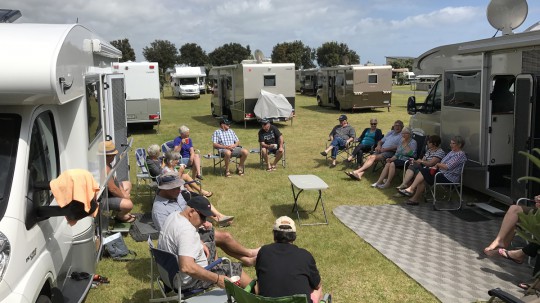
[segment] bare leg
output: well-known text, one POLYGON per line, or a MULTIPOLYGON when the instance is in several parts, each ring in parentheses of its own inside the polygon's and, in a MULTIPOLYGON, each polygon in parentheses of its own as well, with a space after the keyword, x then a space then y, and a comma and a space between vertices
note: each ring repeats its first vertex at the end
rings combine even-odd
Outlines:
POLYGON ((389 163, 387 163, 387 166, 389 166, 387 180, 383 187, 384 188, 389 188, 392 180, 395 175, 396 171, 395 163, 393 162, 389 163))
POLYGON ((509 246, 512 239, 514 235, 514 230, 519 219, 518 214, 523 212, 523 207, 516 205, 511 205, 504 217, 499 231, 496 237, 491 244, 484 249, 484 253, 485 252, 497 249, 499 247, 505 248, 509 246))
MULTIPOLYGON (((415 202, 419 202, 424 192, 425 188, 425 182, 422 182, 418 184, 416 188, 416 192, 414 194, 409 200, 415 202)), ((423 177, 421 174, 417 174, 421 176, 423 181, 423 177)))
POLYGON ((239 169, 243 171, 242 172, 244 171, 244 163, 247 158, 248 154, 249 153, 247 149, 242 149, 241 151, 240 158, 239 169))
POLYGON ((244 265, 249 266, 254 266, 255 264, 257 254, 260 248, 254 249, 248 249, 243 246, 231 236, 228 232, 224 232, 215 230, 215 239, 216 245, 222 249, 226 254, 235 258, 241 261, 244 265))
POLYGON ((200 160, 201 162, 199 154, 194 154, 193 160, 193 164, 192 171, 193 172, 192 176, 193 178, 197 178, 197 176, 201 175, 200 160))
POLYGON ((261 148, 261 154, 263 158, 267 165, 267 170, 271 170, 271 163, 269 161, 268 153, 268 149, 266 148, 261 148))
MULTIPOLYGON (((208 191, 204 190, 195 182, 185 185, 185 187, 194 192, 198 192, 202 195, 208 197, 212 195, 212 193, 208 191)), ((193 178, 187 174, 186 175, 185 173, 181 175, 182 180, 183 180, 187 183, 192 182, 193 180, 193 178)))
POLYGON ((414 172, 412 170, 408 169, 407 168, 402 184, 401 183, 399 187, 407 187, 408 185, 411 181, 414 175, 414 172))
POLYGON ((242 272, 240 278, 240 287, 244 288, 252 281, 252 277, 251 279, 242 269, 242 272))
POLYGON ((416 191, 417 191, 417 187, 424 182, 424 178, 422 174, 420 173, 418 173, 415 178, 412 184, 407 188, 404 190, 412 194, 413 193, 416 191))
POLYGON ((390 167, 392 163, 386 163, 381 173, 379 178, 376 183, 377 184, 383 184, 383 180, 386 178, 389 171, 390 167))
POLYGON ((363 176, 365 170, 366 170, 373 165, 376 160, 382 159, 383 156, 380 154, 376 154, 378 155, 370 155, 366 160, 362 166, 358 169, 352 172, 352 173, 360 178, 363 176))
POLYGON ((277 165, 277 164, 281 159, 283 155, 283 152, 282 152, 278 150, 280 149, 276 150, 274 161, 272 166, 275 168, 277 165))
POLYGON ((131 218, 130 211, 132 210, 133 206, 133 204, 131 200, 129 199, 122 199, 120 203, 120 209, 117 214, 116 217, 121 220, 124 221, 128 220, 131 218))
POLYGON ((226 173, 226 176, 229 171, 229 167, 231 155, 231 151, 229 150, 223 150, 222 152, 224 163, 225 175, 226 173))

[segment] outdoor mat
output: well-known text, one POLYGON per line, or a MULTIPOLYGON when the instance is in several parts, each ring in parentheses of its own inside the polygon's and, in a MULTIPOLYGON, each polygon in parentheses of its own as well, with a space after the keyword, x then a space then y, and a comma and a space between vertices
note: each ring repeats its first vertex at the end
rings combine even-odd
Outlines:
POLYGON ((153 240, 158 239, 159 233, 155 228, 152 220, 152 216, 150 212, 143 214, 137 214, 135 222, 131 226, 129 233, 136 242, 147 241, 149 235, 153 240))
POLYGON ((446 211, 434 211, 429 204, 418 206, 396 205, 366 206, 338 206, 332 211, 337 218, 434 295, 443 302, 472 302, 489 299, 488 290, 498 287, 518 297, 523 296, 522 292, 515 284, 531 279, 532 269, 526 265, 518 265, 502 258, 487 258, 481 253, 484 247, 490 243, 498 231, 502 218, 485 221, 467 222, 446 211))
POLYGON ((474 222, 487 221, 491 220, 491 218, 487 217, 472 209, 463 209, 459 211, 449 211, 449 214, 450 213, 458 218, 467 222, 474 222))

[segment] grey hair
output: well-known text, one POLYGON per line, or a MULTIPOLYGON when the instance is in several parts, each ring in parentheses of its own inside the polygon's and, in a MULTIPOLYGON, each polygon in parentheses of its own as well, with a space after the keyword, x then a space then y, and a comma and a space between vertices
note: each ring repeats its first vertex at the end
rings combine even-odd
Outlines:
POLYGON ((156 144, 151 144, 147 149, 148 156, 153 158, 159 156, 160 151, 161 151, 159 146, 156 144))
POLYGON ((452 138, 452 142, 453 141, 462 148, 465 146, 465 140, 460 136, 455 136, 452 138))
POLYGON ((401 133, 405 133, 403 132, 407 133, 412 134, 411 128, 409 127, 404 127, 401 132, 401 133))
POLYGON ((178 160, 182 157, 181 156, 179 152, 171 151, 170 151, 165 154, 165 160, 168 165, 171 162, 169 161, 178 160))
POLYGON ((188 132, 189 132, 189 128, 187 126, 183 125, 179 127, 179 132, 180 134, 184 134, 188 132))

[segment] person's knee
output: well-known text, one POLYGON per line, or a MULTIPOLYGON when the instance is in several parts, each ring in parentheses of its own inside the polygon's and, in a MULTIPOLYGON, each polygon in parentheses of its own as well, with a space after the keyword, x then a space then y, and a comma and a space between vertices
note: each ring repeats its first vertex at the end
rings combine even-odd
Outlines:
POLYGON ((133 209, 133 204, 131 200, 129 199, 122 199, 120 203, 120 210, 125 211, 129 211, 133 209))
POLYGON ((508 210, 509 213, 513 213, 517 214, 523 212, 523 208, 521 206, 517 205, 511 205, 508 210))
POLYGON ((242 156, 246 156, 246 158, 249 153, 248 150, 243 148, 241 151, 241 154, 242 156))
POLYGON ((229 241, 233 240, 233 238, 231 234, 227 232, 221 231, 216 230, 214 233, 215 237, 215 240, 216 244, 220 244, 229 242, 229 241))

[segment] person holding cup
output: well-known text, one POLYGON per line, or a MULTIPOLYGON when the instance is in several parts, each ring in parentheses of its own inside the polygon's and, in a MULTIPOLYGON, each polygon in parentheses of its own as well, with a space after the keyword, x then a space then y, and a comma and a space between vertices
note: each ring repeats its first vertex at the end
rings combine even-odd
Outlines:
POLYGON ((284 139, 282 134, 276 126, 272 125, 268 119, 261 119, 261 128, 258 133, 261 154, 264 160, 267 165, 267 172, 274 171, 277 169, 277 164, 282 157, 284 152, 284 139), (269 153, 274 153, 275 155, 273 163, 269 162, 269 153))
POLYGON ((195 191, 206 197, 210 197, 214 194, 209 191, 203 190, 198 183, 194 181, 192 177, 185 173, 184 172, 186 165, 180 162, 181 156, 179 152, 171 151, 166 153, 163 161, 162 168, 162 173, 177 172, 181 179, 185 181, 186 185, 184 186, 190 191, 195 192, 195 191))
POLYGON ((179 136, 174 139, 174 151, 181 153, 182 159, 182 163, 192 168, 192 178, 195 179, 203 180, 201 168, 201 162, 200 155, 196 153, 194 148, 192 139, 190 137, 190 131, 188 127, 182 124, 179 129, 179 136))
POLYGON ((437 183, 455 183, 460 181, 462 164, 463 166, 467 160, 466 154, 462 149, 465 144, 464 140, 461 136, 456 136, 451 139, 450 145, 451 151, 443 158, 441 162, 436 163, 433 167, 421 168, 420 172, 409 187, 405 189, 399 189, 400 193, 405 196, 412 197, 406 201, 406 205, 418 205, 421 197, 425 189, 424 181, 431 185, 433 185, 435 176, 438 171, 442 171, 442 174, 437 175, 437 183))

